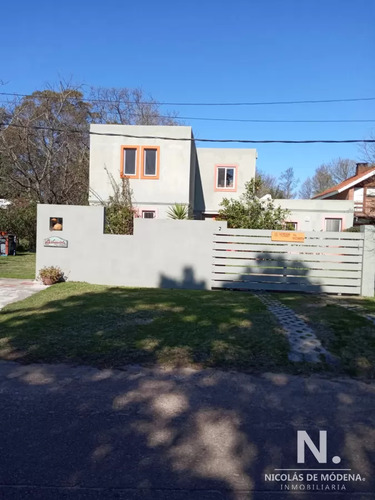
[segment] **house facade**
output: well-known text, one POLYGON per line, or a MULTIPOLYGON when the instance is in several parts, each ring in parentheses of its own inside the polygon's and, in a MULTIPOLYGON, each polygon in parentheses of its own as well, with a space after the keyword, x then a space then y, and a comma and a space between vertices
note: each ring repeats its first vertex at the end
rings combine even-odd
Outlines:
POLYGON ((197 148, 194 139, 191 126, 144 126, 122 125, 92 125, 90 131, 90 193, 89 200, 91 205, 97 204, 113 195, 112 179, 118 185, 124 178, 129 179, 133 203, 139 217, 146 218, 168 218, 167 213, 170 207, 177 203, 189 206, 194 219, 212 218, 219 213, 221 200, 226 197, 239 199, 245 190, 245 183, 255 176, 257 154, 255 149, 197 148))
POLYGON ((352 200, 315 200, 293 199, 274 199, 275 206, 279 206, 283 209, 288 209, 290 213, 287 219, 288 225, 292 230, 299 231, 329 231, 337 232, 344 231, 353 226, 354 208, 354 204, 352 200))
POLYGON ((354 204, 354 224, 367 224, 375 222, 375 165, 370 165, 367 163, 357 163, 356 174, 337 185, 315 196, 314 199, 319 200, 351 200, 354 204))

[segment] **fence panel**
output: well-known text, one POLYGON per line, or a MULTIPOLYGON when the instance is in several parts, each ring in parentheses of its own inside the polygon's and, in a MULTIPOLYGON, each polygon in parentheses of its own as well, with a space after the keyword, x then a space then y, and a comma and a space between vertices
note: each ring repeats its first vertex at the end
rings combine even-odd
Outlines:
POLYGON ((247 290, 263 290, 360 294, 363 260, 364 235, 360 233, 306 232, 304 243, 272 241, 272 231, 264 230, 245 230, 225 229, 221 232, 214 233, 211 288, 223 288, 247 290))

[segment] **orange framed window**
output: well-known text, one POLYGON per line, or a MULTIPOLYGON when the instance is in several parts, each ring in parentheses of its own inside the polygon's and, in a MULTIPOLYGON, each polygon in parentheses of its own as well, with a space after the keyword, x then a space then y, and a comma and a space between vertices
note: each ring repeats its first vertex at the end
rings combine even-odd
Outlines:
POLYGON ((121 177, 132 178, 139 178, 139 146, 121 146, 121 177))
POLYGON ((215 180, 214 191, 237 191, 237 166, 231 165, 215 165, 215 180))
POLYGON ((141 179, 159 179, 160 161, 160 146, 141 146, 141 170, 140 174, 141 179))

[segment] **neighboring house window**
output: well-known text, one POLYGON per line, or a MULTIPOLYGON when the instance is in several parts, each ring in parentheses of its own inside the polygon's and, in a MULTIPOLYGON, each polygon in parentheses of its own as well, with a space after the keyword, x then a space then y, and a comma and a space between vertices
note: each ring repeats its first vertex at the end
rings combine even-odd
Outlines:
POLYGON ((155 218, 155 211, 142 211, 142 218, 148 219, 152 219, 155 218))
POLYGON ((236 166, 216 166, 216 171, 215 190, 223 190, 236 191, 236 166))
POLYGON ((129 178, 138 178, 138 158, 139 148, 135 146, 122 146, 122 157, 121 176, 129 178))
POLYGON ((325 221, 325 230, 331 232, 340 232, 342 229, 342 219, 334 218, 326 218, 325 221))
POLYGON ((160 147, 142 147, 142 161, 141 178, 146 179, 158 179, 159 177, 160 147))

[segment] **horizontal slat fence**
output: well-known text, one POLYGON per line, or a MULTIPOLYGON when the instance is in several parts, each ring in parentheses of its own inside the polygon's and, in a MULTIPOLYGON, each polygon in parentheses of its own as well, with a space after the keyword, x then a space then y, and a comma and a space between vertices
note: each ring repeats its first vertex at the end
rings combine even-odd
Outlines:
POLYGON ((225 229, 214 234, 213 243, 212 288, 223 288, 249 290, 263 290, 357 294, 361 293, 362 264, 364 235, 360 233, 306 232, 304 243, 271 241, 271 230, 247 230, 225 229))

